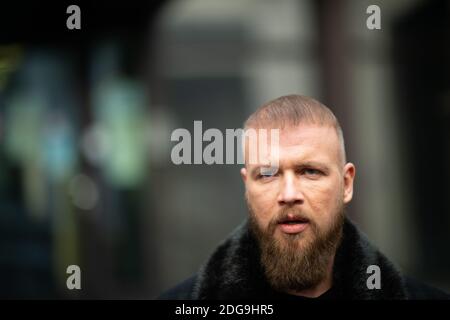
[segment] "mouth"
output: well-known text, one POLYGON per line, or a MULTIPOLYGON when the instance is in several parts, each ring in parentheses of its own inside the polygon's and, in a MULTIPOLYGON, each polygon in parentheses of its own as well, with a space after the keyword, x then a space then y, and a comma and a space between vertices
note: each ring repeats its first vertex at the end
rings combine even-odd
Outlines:
POLYGON ((309 221, 307 218, 297 217, 286 217, 279 221, 278 224, 279 227, 282 232, 288 234, 295 234, 303 232, 309 225, 309 221))

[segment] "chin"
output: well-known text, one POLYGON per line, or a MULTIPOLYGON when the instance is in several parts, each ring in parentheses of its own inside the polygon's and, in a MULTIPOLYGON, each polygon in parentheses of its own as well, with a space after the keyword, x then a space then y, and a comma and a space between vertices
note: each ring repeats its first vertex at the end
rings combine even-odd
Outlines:
POLYGON ((281 243, 286 244, 290 243, 294 243, 300 248, 304 247, 308 244, 314 241, 314 239, 312 239, 312 235, 310 234, 310 230, 306 230, 301 233, 295 234, 286 234, 279 230, 278 229, 275 233, 275 237, 279 239, 281 243))

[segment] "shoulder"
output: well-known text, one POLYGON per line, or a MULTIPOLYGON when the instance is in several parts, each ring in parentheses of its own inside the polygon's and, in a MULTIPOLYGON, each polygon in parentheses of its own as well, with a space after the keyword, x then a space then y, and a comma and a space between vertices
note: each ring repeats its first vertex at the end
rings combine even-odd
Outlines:
POLYGON ((421 282, 413 278, 409 277, 405 277, 405 285, 407 290, 409 294, 409 298, 412 299, 423 300, 427 299, 442 300, 449 300, 450 296, 449 294, 436 288, 421 282))
POLYGON ((195 283, 197 278, 197 274, 194 274, 194 275, 183 281, 178 284, 170 289, 161 294, 157 299, 162 300, 191 300, 192 298, 192 294, 195 283))

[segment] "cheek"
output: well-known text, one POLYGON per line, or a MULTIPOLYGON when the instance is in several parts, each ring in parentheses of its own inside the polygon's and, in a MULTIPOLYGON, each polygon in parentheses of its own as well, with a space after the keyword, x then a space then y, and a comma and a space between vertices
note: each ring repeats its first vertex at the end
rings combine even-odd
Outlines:
POLYGON ((277 203, 276 199, 277 195, 276 191, 272 188, 268 186, 259 186, 255 187, 247 187, 247 197, 250 204, 257 218, 263 226, 267 225, 276 211, 276 207, 277 203))
POLYGON ((342 199, 343 195, 342 188, 337 181, 325 181, 319 182, 312 183, 304 188, 307 190, 307 198, 310 206, 313 212, 317 218, 325 220, 325 221, 331 219, 338 205, 342 199))

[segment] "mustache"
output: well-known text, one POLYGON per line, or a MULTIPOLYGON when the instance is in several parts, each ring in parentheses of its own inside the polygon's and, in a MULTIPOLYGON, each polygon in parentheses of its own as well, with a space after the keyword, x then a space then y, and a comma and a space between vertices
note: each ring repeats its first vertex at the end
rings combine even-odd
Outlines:
POLYGON ((284 223, 290 221, 308 222, 313 222, 313 219, 302 210, 301 210, 297 208, 284 208, 279 211, 279 212, 272 220, 270 224, 276 225, 282 223, 284 223))

